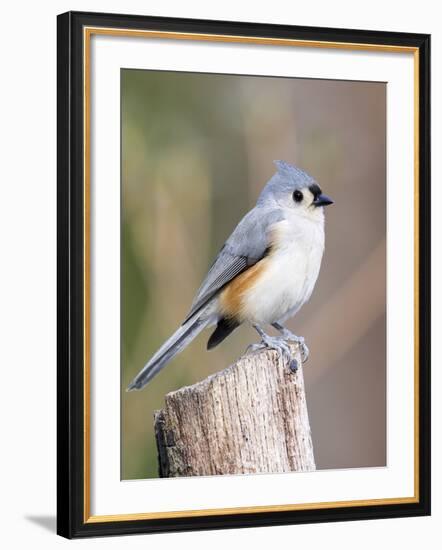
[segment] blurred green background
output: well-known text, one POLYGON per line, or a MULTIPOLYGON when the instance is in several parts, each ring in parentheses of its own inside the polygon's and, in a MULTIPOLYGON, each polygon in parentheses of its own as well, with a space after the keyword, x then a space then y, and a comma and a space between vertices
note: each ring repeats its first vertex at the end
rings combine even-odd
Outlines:
POLYGON ((385 322, 386 138, 386 84, 376 83, 128 70, 121 70, 122 142, 122 363, 121 390, 122 480, 157 477, 157 458, 153 427, 153 412, 162 407, 165 393, 198 381, 234 362, 251 342, 258 341, 256 332, 245 325, 209 354, 205 348, 210 331, 205 331, 141 392, 125 393, 125 388, 149 358, 182 321, 203 278, 214 257, 243 215, 253 206, 262 187, 274 172, 273 159, 291 161, 314 176, 336 203, 326 211, 326 249, 319 279, 311 300, 287 326, 306 339, 312 353, 304 371, 316 462, 319 469, 379 466, 386 465, 386 326, 385 322))

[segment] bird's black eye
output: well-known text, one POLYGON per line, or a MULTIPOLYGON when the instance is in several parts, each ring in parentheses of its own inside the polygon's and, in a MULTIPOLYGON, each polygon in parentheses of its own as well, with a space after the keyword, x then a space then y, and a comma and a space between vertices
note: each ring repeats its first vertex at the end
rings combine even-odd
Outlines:
POLYGON ((301 191, 297 190, 296 189, 293 193, 293 198, 295 202, 301 202, 303 199, 303 193, 301 191))

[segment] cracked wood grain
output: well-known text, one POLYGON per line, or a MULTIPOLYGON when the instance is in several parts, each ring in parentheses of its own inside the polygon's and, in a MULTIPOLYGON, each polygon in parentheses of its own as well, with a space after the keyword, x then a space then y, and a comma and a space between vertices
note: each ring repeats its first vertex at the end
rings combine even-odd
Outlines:
MULTIPOLYGON (((242 357, 234 364, 194 385, 182 388, 166 395, 164 409, 155 412, 155 430, 158 452, 160 477, 201 476, 223 474, 242 474, 271 473, 316 470, 306 401, 302 367, 293 374, 274 351, 263 350, 242 357)), ((300 365, 298 349, 293 345, 292 350, 300 365)))

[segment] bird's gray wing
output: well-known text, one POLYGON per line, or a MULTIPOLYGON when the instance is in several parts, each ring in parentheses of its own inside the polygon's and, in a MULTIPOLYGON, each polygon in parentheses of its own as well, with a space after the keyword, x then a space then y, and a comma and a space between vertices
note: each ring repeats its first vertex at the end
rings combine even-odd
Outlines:
POLYGON ((273 209, 261 207, 255 207, 244 216, 218 254, 207 275, 197 293, 190 310, 184 322, 188 320, 197 312, 230 281, 262 259, 266 255, 269 245, 269 230, 272 225, 283 219, 281 208, 273 209))

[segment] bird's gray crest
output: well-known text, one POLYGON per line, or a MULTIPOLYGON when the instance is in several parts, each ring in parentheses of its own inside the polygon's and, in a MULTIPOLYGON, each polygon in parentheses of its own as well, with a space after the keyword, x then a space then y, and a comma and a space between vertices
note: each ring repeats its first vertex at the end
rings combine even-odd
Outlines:
POLYGON ((282 160, 275 160, 274 163, 276 165, 277 171, 274 175, 268 182, 259 196, 258 203, 259 204, 274 196, 286 193, 291 193, 296 189, 302 189, 316 182, 314 178, 299 168, 282 160))
POLYGON ((281 160, 275 160, 274 163, 276 165, 278 173, 296 182, 301 182, 305 187, 305 183, 314 180, 311 176, 302 170, 295 166, 288 163, 288 162, 281 160))

